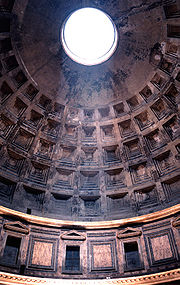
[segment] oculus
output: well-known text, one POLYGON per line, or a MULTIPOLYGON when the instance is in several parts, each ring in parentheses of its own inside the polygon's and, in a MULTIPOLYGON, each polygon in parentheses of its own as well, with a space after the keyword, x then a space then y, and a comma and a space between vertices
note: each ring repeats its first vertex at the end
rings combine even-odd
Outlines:
POLYGON ((63 47, 67 55, 74 61, 87 66, 96 65, 106 61, 111 57, 114 52, 116 48, 118 39, 117 30, 115 25, 112 20, 107 14, 100 10, 93 8, 82 8, 70 14, 64 22, 61 31, 61 39, 63 47))

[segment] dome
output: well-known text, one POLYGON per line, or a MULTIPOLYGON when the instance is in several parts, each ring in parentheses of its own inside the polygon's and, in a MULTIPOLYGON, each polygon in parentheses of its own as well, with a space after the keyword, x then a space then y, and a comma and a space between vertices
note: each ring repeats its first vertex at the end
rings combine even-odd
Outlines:
POLYGON ((1 100, 0 121, 0 211, 2 215, 0 222, 3 243, 0 258, 0 270, 22 275, 55 278, 99 279, 127 277, 176 270, 179 258, 178 248, 179 238, 178 234, 180 202, 180 111, 180 71, 179 67, 180 49, 180 6, 178 1, 111 1, 62 1, 36 0, 19 1, 7 0, 0 3, 0 96, 1 100), (110 23, 114 32, 112 54, 105 54, 105 59, 94 63, 78 63, 69 52, 66 46, 69 38, 65 37, 65 28, 71 16, 82 8, 104 12, 110 23), (3 263, 2 257, 13 256, 8 247, 21 254, 18 258, 22 260, 18 268, 3 263), (87 260, 91 256, 89 263, 72 265, 72 260, 78 260, 86 253, 87 260), (153 249, 158 245, 167 245, 167 250, 159 252, 153 249), (103 263, 103 251, 106 256, 111 255, 112 259, 103 263), (43 262, 35 251, 40 252, 43 247, 43 258, 43 262), (52 258, 48 260, 49 252, 53 252, 52 258), (19 233, 14 243, 15 232, 19 233), (50 246, 44 245, 43 238, 50 246), (137 263, 133 271, 133 262, 137 263))

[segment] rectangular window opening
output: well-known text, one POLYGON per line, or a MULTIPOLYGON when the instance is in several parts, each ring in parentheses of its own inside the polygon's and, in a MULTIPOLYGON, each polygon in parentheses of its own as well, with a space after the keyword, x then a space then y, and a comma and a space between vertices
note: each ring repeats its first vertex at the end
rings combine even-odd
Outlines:
POLYGON ((3 257, 3 262, 6 263, 13 265, 16 265, 18 261, 19 249, 20 251, 21 238, 19 238, 12 236, 8 236, 7 238, 5 247, 3 257))
POLYGON ((138 246, 137 242, 133 242, 129 243, 124 243, 125 256, 126 264, 126 269, 129 270, 134 270, 141 267, 141 265, 139 253, 138 246))
POLYGON ((65 270, 68 271, 80 271, 80 247, 78 246, 66 246, 66 253, 65 266, 65 270))

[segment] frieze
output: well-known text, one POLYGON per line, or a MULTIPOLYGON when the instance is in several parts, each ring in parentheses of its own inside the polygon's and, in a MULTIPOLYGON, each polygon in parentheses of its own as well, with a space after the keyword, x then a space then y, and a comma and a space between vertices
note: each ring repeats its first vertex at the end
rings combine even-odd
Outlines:
POLYGON ((8 285, 15 284, 24 284, 22 285, 31 284, 35 284, 58 285, 62 284, 63 285, 73 285, 105 285, 136 284, 142 285, 147 284, 157 284, 165 282, 172 281, 180 280, 180 269, 174 269, 176 270, 172 270, 160 273, 153 274, 142 276, 126 278, 111 279, 99 280, 79 280, 49 279, 41 278, 29 277, 6 273, 0 272, 0 280, 1 284, 10 284, 8 285))
POLYGON ((131 218, 115 220, 102 221, 94 222, 89 222, 71 221, 54 219, 42 217, 31 215, 26 214, 18 211, 12 210, 3 206, 0 206, 0 214, 11 216, 15 216, 29 222, 53 227, 70 226, 75 226, 73 227, 79 226, 83 227, 85 229, 99 229, 116 228, 130 224, 145 223, 155 221, 172 215, 179 212, 180 210, 180 204, 177 205, 160 211, 159 211, 145 215, 140 216, 131 218))

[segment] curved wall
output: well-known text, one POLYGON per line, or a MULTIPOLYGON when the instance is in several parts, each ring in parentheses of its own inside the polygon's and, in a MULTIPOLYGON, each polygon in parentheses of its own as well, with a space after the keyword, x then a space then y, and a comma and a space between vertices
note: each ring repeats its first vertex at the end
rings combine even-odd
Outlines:
MULTIPOLYGON (((162 31, 161 36, 157 25, 157 36, 162 40, 162 35, 166 41, 151 46, 150 56, 145 58, 149 60, 149 80, 142 83, 141 89, 127 100, 119 99, 112 101, 111 96, 109 105, 100 105, 93 107, 76 108, 71 104, 62 104, 61 92, 56 94, 47 95, 41 86, 45 81, 42 74, 38 75, 41 79, 39 86, 35 82, 29 64, 26 60, 28 48, 25 35, 26 31, 32 42, 32 50, 36 50, 29 19, 32 15, 32 6, 42 26, 43 21, 38 16, 39 6, 34 8, 35 2, 15 3, 12 11, 13 1, 7 1, 1 9, 1 85, 0 89, 1 97, 1 126, 0 141, 2 158, 0 164, 1 186, 0 192, 1 204, 10 208, 20 211, 50 217, 56 217, 62 219, 91 221, 96 220, 105 220, 137 216, 153 212, 176 204, 179 199, 180 172, 179 163, 180 142, 179 137, 179 53, 179 26, 175 23, 179 21, 179 7, 177 3, 168 6, 162 5, 154 7, 156 13, 161 16, 162 31)), ((128 14, 130 20, 135 16, 135 23, 139 21, 139 16, 128 14)), ((139 10, 137 14, 144 15, 144 11, 139 10)), ((40 43, 45 43, 43 35, 40 43)), ((115 53, 114 58, 110 64, 117 59, 115 53)), ((154 33, 156 27, 153 22, 154 33)), ((52 83, 50 77, 47 81, 52 83)), ((50 68, 48 75, 51 76, 50 68)), ((106 68, 105 64, 102 69, 106 68)))
POLYGON ((179 210, 180 169, 179 164, 180 154, 179 106, 180 74, 179 65, 180 9, 178 1, 151 1, 134 6, 128 2, 119 1, 97 4, 116 20, 120 40, 118 50, 108 62, 89 70, 70 61, 64 54, 57 42, 60 24, 70 11, 79 7, 81 1, 77 1, 77 7, 72 7, 73 3, 60 1, 51 5, 49 1, 17 1, 7 0, 0 3, 0 95, 1 99, 0 118, 0 211, 2 215, 1 222, 1 269, 5 271, 35 276, 57 278, 97 278, 139 275, 168 270, 178 267, 179 253, 179 221, 173 222, 177 217, 179 210), (78 274, 66 268, 66 255, 68 249, 70 256, 75 255, 79 256, 78 274), (122 11, 116 19, 116 12, 120 7, 122 11), (60 23, 56 16, 61 10, 60 23), (57 25, 49 25, 54 18, 57 25), (14 258, 14 265, 7 257, 14 258), (131 258, 133 252, 136 257, 133 261, 131 258), (120 222, 116 219, 125 219, 120 222))
MULTIPOLYGON (((134 219, 130 219, 105 222, 89 223, 67 222, 32 216, 9 210, 5 208, 1 207, 0 231, 1 247, 0 270, 6 272, 28 276, 33 276, 46 278, 85 279, 110 279, 114 280, 115 284, 121 282, 121 277, 125 278, 125 285, 129 282, 129 276, 133 277, 132 284, 137 284, 141 281, 151 284, 161 282, 171 281, 175 278, 179 279, 178 270, 173 271, 174 274, 170 272, 179 267, 179 251, 180 219, 178 214, 179 210, 177 206, 169 210, 171 211, 166 210, 134 219), (69 252, 74 250, 76 251, 72 261, 69 252), (144 276, 148 274, 155 274, 156 277, 144 276), (159 278, 157 272, 162 272, 159 278), (166 271, 169 271, 166 277, 166 271), (120 278, 118 281, 114 278, 120 278)), ((8 275, 6 274, 7 281, 10 281, 8 275)), ((3 274, 0 280, 4 280, 3 274)))

